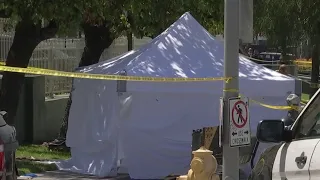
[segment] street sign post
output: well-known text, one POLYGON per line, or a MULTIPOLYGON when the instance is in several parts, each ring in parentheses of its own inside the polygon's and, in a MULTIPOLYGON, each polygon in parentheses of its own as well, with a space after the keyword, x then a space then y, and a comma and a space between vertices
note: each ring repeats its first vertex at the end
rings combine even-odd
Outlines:
POLYGON ((220 96, 220 101, 219 116, 219 147, 222 147, 223 137, 223 117, 224 119, 223 115, 224 101, 225 100, 221 97, 220 96))
POLYGON ((223 131, 222 144, 223 166, 222 170, 223 172, 222 179, 224 180, 228 179, 239 180, 239 167, 240 169, 239 160, 240 162, 239 153, 239 148, 234 148, 230 147, 230 134, 229 107, 229 98, 238 97, 239 93, 239 81, 238 76, 239 78, 239 0, 224 0, 224 77, 233 77, 229 82, 225 81, 224 86, 223 97, 226 103, 224 103, 223 120, 223 131), (235 91, 228 91, 230 90, 237 90, 235 91))
POLYGON ((230 132, 229 131, 230 135, 229 134, 230 139, 229 144, 230 142, 230 147, 240 147, 247 146, 251 144, 251 133, 250 128, 249 107, 249 103, 248 98, 230 98, 229 101, 229 112, 230 132))

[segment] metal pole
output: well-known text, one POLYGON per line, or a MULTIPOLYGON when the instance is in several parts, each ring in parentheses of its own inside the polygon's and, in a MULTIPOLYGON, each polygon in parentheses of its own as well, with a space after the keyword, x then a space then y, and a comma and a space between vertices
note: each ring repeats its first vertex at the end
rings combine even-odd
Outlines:
POLYGON ((253 0, 239 0, 239 39, 245 44, 252 44, 253 42, 253 0))
POLYGON ((224 84, 224 91, 223 95, 225 102, 224 110, 223 129, 223 180, 239 180, 239 148, 231 148, 229 144, 230 139, 229 134, 230 129, 229 116, 229 104, 228 99, 232 97, 238 97, 239 93, 231 90, 239 89, 238 75, 239 77, 239 30, 239 0, 225 0, 224 15, 224 72, 224 77, 233 77, 228 83, 226 81, 224 84))

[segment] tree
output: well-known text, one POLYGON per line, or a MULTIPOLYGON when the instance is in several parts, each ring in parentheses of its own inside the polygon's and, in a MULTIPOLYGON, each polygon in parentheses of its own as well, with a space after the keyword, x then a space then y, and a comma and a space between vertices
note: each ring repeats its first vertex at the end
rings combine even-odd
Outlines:
POLYGON ((170 3, 166 0, 142 0, 137 3, 133 3, 131 6, 133 23, 130 21, 133 30, 135 35, 140 37, 145 36, 153 38, 160 34, 179 18, 182 14, 186 12, 190 12, 207 30, 213 34, 218 34, 223 32, 223 19, 224 5, 222 0, 200 0, 196 1, 192 0, 170 0, 170 3))
POLYGON ((282 56, 285 60, 287 57, 287 46, 299 42, 301 38, 301 28, 299 18, 299 10, 297 2, 300 0, 285 1, 284 0, 266 0, 262 1, 254 1, 254 31, 257 33, 261 33, 267 37, 269 43, 277 47, 281 47, 282 56))
POLYGON ((317 91, 318 87, 319 72, 320 50, 320 8, 319 10, 320 3, 319 1, 309 0, 294 0, 290 1, 280 0, 267 0, 263 1, 255 1, 255 28, 256 32, 262 32, 268 37, 268 41, 272 41, 273 44, 281 46, 282 51, 283 55, 286 55, 286 49, 288 44, 299 42, 303 39, 310 39, 312 50, 312 62, 311 83, 312 85, 310 95, 312 95, 317 91))
MULTIPOLYGON (((66 24, 65 22, 72 26, 72 22, 76 22, 78 11, 73 5, 75 1, 67 1, 59 0, 51 1, 29 0, 7 0, 0 4, 0 17, 6 18, 10 18, 10 22, 14 25, 14 29, 15 33, 12 45, 7 56, 6 63, 7 66, 22 67, 24 68, 28 66, 29 61, 32 54, 37 45, 42 41, 49 39, 55 36, 60 26, 61 30, 66 24)), ((8 118, 7 123, 13 126, 16 113, 21 89, 24 82, 24 74, 18 73, 4 72, 3 75, 1 86, 0 109, 8 112, 8 118)))
POLYGON ((192 15, 196 18, 198 22, 208 30, 211 34, 215 35, 223 33, 224 27, 224 1, 222 0, 200 0, 196 1, 192 0, 187 0, 185 3, 187 7, 187 10, 191 12, 192 15))
POLYGON ((312 60, 311 81, 311 89, 310 96, 312 96, 318 89, 319 76, 320 46, 320 8, 319 10, 320 3, 319 1, 309 0, 301 0, 296 4, 298 4, 299 14, 299 18, 303 32, 304 37, 308 38, 311 40, 312 52, 312 60))
MULTIPOLYGON (((121 35, 125 34, 130 36, 134 32, 136 36, 141 37, 145 36, 154 37, 160 33, 159 27, 152 18, 149 13, 152 13, 154 16, 159 15, 147 8, 154 7, 155 3, 159 3, 163 1, 155 1, 147 0, 135 1, 125 0, 121 1, 117 0, 101 1, 97 0, 88 2, 84 8, 82 27, 85 35, 85 46, 79 66, 80 67, 87 66, 98 62, 103 51, 111 45, 114 39, 121 35)), ((72 94, 70 94, 60 130, 58 138, 49 144, 54 146, 63 144, 66 137, 69 114, 72 103, 72 94)), ((161 26, 166 26, 167 24, 163 22, 161 26)), ((167 12, 165 8, 160 12, 167 12)))
MULTIPOLYGON (((89 1, 85 3, 81 10, 82 14, 80 15, 82 16, 81 27, 84 33, 85 37, 85 45, 83 53, 80 61, 78 67, 88 66, 99 62, 100 57, 104 50, 110 46, 115 38, 119 36, 123 31, 127 29, 126 22, 124 19, 124 6, 130 1, 122 0, 117 1, 113 0, 105 1, 107 0, 96 0, 94 1, 89 1)), ((71 91, 69 97, 65 111, 65 114, 62 120, 62 124, 59 132, 58 139, 57 139, 50 143, 50 144, 54 146, 63 144, 66 136, 68 126, 68 122, 69 114, 72 103, 72 93, 71 91)))

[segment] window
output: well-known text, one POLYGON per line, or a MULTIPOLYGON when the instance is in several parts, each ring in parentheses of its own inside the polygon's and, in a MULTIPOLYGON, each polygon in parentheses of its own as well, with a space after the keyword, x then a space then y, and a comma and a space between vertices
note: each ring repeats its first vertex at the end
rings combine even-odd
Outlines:
POLYGON ((295 139, 307 138, 316 137, 314 136, 320 137, 320 97, 318 93, 317 96, 317 97, 313 99, 311 103, 303 113, 300 118, 299 118, 295 135, 295 139))

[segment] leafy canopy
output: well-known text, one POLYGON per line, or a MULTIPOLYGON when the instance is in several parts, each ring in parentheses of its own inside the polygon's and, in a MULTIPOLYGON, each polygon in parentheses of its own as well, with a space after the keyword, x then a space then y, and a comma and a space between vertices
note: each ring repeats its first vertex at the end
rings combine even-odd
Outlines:
POLYGON ((117 37, 120 34, 124 31, 131 31, 138 36, 156 36, 164 30, 185 12, 190 11, 200 23, 212 33, 221 33, 223 29, 223 0, 200 0, 196 1, 192 0, 141 0, 137 1, 133 0, 51 0, 5 0, 0 6, 0 12, 5 12, 6 16, 10 18, 10 22, 14 23, 28 19, 32 20, 36 24, 42 21, 48 22, 53 20, 58 24, 60 32, 77 29, 81 22, 89 23, 97 26, 102 25, 108 26, 117 37))

